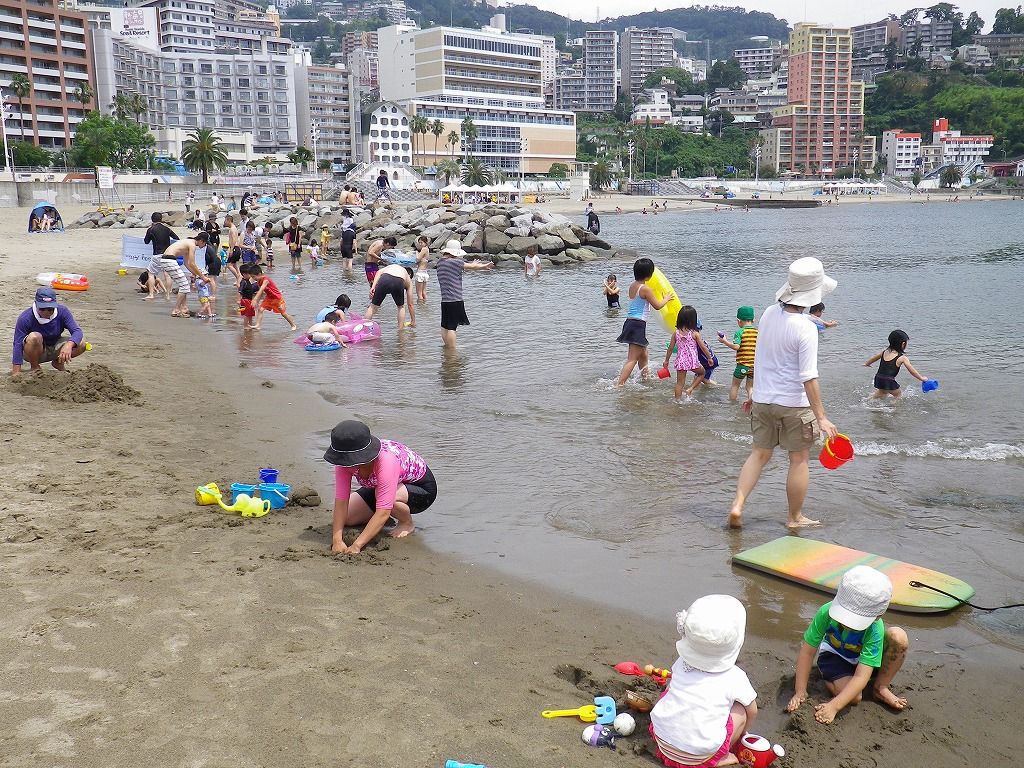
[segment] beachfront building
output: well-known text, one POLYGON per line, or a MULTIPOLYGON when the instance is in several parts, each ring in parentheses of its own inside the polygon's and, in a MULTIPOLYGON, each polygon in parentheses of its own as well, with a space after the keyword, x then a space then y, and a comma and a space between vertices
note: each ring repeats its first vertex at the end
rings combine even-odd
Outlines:
POLYGON ((645 88, 647 76, 659 69, 673 67, 675 59, 674 38, 672 29, 627 27, 621 37, 620 49, 621 91, 629 93, 635 100, 645 88))
POLYGON ((852 38, 849 29, 829 27, 807 23, 798 23, 790 35, 789 58, 788 103, 773 112, 772 124, 762 138, 774 148, 772 155, 779 164, 777 170, 825 176, 833 174, 837 169, 852 166, 856 160, 858 168, 867 170, 873 168, 876 153, 874 136, 864 136, 864 102, 863 83, 852 78, 852 38))
POLYGON ((362 144, 361 161, 369 164, 380 163, 390 165, 410 166, 414 163, 412 139, 409 115, 397 103, 386 101, 375 105, 362 115, 362 144))
POLYGON ((319 137, 316 146, 317 160, 328 160, 340 164, 352 163, 353 157, 353 145, 356 135, 353 123, 359 112, 358 98, 354 98, 353 75, 343 67, 317 66, 303 62, 294 69, 298 141, 313 150, 313 129, 317 128, 319 137))
MULTIPOLYGON (((409 114, 443 122, 445 135, 453 131, 461 135, 463 121, 469 117, 477 132, 471 146, 459 148, 489 165, 513 173, 547 173, 552 163, 572 163, 575 159, 576 137, 575 115, 572 111, 546 108, 543 78, 543 42, 533 35, 503 33, 494 29, 475 30, 438 26, 422 30, 395 25, 378 30, 380 57, 380 92, 383 100, 395 102, 409 114)), ((424 142, 423 152, 417 152, 416 164, 431 166, 449 155, 442 144, 435 154, 432 142, 424 142)))
POLYGON ((23 0, 6 0, 0 9, 0 92, 5 93, 8 112, 7 127, 8 141, 24 140, 47 149, 61 149, 69 147, 77 125, 91 108, 96 108, 95 100, 84 106, 76 97, 79 87, 92 81, 92 61, 84 14, 49 1, 27 2, 23 0), (19 103, 9 85, 16 74, 26 75, 31 85, 31 92, 19 103))
POLYGON ((586 112, 586 78, 582 71, 577 69, 571 69, 557 75, 554 86, 552 105, 555 109, 582 112, 586 112))
POLYGON ((896 129, 883 132, 880 152, 886 163, 886 173, 891 176, 904 177, 911 177, 914 171, 922 169, 923 161, 921 152, 922 144, 922 135, 918 133, 907 132, 896 129))
POLYGON ((955 164, 965 171, 969 171, 983 164, 994 143, 994 135, 962 135, 959 130, 950 129, 948 118, 939 118, 933 121, 932 144, 941 148, 940 165, 955 164))
POLYGON ((733 57, 749 79, 768 77, 772 72, 776 62, 781 56, 782 52, 781 45, 773 42, 773 44, 761 47, 737 49, 733 50, 733 57))
POLYGON ((617 96, 617 66, 618 34, 613 30, 587 30, 583 39, 583 56, 584 98, 582 111, 597 114, 609 113, 614 109, 617 96))

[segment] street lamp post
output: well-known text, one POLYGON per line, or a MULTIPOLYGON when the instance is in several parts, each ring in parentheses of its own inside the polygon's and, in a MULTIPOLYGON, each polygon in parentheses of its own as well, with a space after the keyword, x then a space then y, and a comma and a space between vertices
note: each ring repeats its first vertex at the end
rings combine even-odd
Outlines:
POLYGON ((853 149, 853 177, 855 181, 858 177, 858 167, 859 153, 859 149, 853 149))
POLYGON ((319 177, 318 149, 318 145, 320 137, 320 131, 318 123, 312 122, 310 134, 314 157, 314 173, 319 177))
POLYGON ((525 157, 528 151, 528 140, 524 138, 525 139, 521 139, 520 146, 520 189, 522 190, 525 185, 525 157))
POLYGON ((635 144, 631 139, 627 145, 628 150, 629 162, 629 172, 628 176, 630 184, 633 180, 633 161, 635 153, 635 144))
POLYGON ((761 155, 762 150, 760 145, 758 144, 755 149, 755 185, 759 184, 759 171, 761 155))
POLYGON ((4 146, 4 154, 5 172, 9 173, 13 173, 13 158, 11 148, 8 140, 6 127, 8 118, 12 116, 12 107, 7 103, 7 93, 0 92, 0 124, 2 124, 2 135, 4 146))

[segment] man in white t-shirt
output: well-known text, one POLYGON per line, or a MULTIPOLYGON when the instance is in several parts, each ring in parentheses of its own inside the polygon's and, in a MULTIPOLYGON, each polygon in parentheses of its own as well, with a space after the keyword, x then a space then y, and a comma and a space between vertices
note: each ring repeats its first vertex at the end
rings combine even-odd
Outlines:
POLYGON ((751 413, 753 448, 740 473, 735 497, 729 515, 729 527, 741 528, 744 504, 777 446, 789 452, 790 465, 787 480, 788 514, 787 527, 794 528, 819 524, 803 515, 802 509, 809 482, 809 453, 821 431, 834 438, 838 429, 826 417, 820 394, 817 365, 818 331, 804 313, 808 307, 817 304, 837 286, 836 281, 825 275, 822 263, 814 257, 805 257, 791 263, 787 281, 776 295, 777 303, 767 308, 760 318, 754 365, 755 372, 752 396, 743 406, 751 413))
POLYGON ((537 253, 537 247, 534 245, 530 245, 524 258, 524 275, 527 277, 538 277, 542 269, 541 261, 537 253))

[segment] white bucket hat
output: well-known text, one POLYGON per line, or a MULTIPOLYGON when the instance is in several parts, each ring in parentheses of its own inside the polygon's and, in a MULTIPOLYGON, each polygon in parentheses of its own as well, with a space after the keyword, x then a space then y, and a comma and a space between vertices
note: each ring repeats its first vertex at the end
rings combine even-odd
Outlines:
POLYGON ((455 257, 463 257, 468 253, 462 249, 460 240, 453 239, 448 241, 442 250, 442 254, 449 255, 455 257))
POLYGON ((676 644, 678 655, 689 666, 711 673, 726 671, 734 665, 744 641, 745 623, 745 610, 742 604, 732 596, 715 594, 698 598, 688 609, 677 614, 677 625, 681 638, 676 644))
POLYGON ((886 575, 871 567, 861 565, 849 569, 843 576, 829 611, 829 617, 855 631, 860 631, 865 629, 887 611, 892 594, 892 583, 886 575))
POLYGON ((823 297, 833 291, 837 285, 837 281, 827 276, 820 260, 813 257, 804 257, 791 263, 788 273, 788 280, 776 294, 776 300, 788 304, 804 307, 810 307, 821 302, 823 297))

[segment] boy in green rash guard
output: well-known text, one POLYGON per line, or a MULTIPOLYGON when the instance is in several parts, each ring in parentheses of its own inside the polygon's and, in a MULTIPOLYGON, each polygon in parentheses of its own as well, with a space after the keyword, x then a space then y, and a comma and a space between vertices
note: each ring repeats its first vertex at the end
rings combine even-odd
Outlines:
POLYGON ((860 702, 864 690, 871 682, 874 698, 895 710, 903 710, 907 705, 907 700, 892 693, 888 687, 904 662, 909 643, 906 632, 897 626, 885 627, 880 617, 887 610, 892 593, 892 584, 887 576, 869 566, 855 566, 845 573, 838 589, 835 599, 820 608, 805 633, 796 666, 795 691, 786 708, 787 713, 799 708, 807 698, 807 687, 812 664, 816 654, 818 668, 833 699, 815 706, 815 719, 822 724, 831 723, 839 711, 849 705, 860 702))

